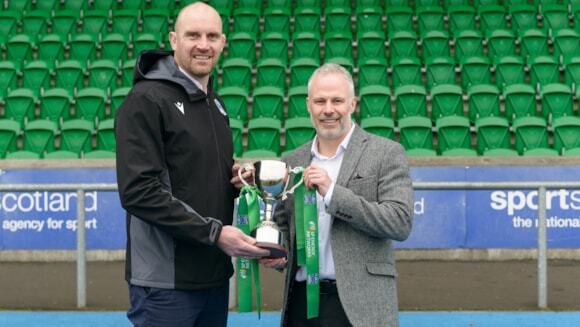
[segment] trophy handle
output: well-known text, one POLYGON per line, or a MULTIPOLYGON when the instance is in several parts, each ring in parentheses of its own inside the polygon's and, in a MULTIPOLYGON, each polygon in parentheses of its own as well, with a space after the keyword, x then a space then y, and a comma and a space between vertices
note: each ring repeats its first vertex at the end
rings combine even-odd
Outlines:
MULTIPOLYGON (((288 190, 288 187, 290 179, 291 178, 287 178, 284 189, 282 197, 282 200, 286 200, 288 195, 289 194, 293 194, 296 188, 303 184, 303 176, 299 181, 288 190)), ((296 167, 292 168, 288 168, 289 172, 295 174, 299 173, 299 172, 303 171, 303 167, 296 167)))
POLYGON ((252 171, 254 170, 254 166, 253 165, 249 163, 244 163, 246 164, 242 165, 238 171, 238 176, 243 184, 246 186, 251 186, 248 182, 247 183, 243 177, 242 178, 242 173, 245 171, 252 171))

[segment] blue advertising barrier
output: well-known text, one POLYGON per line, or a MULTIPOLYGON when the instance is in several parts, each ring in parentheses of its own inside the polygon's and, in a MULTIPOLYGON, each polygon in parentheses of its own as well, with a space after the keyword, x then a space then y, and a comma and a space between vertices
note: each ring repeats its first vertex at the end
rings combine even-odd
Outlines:
MULTIPOLYGON (((415 194, 413 231, 407 241, 396 244, 400 248, 535 248, 537 244, 537 190, 416 190, 415 194)), ((41 190, 34 192, 0 192, 0 250, 29 250, 74 249, 76 245, 76 192, 47 192, 41 190)), ((412 167, 411 173, 414 182, 552 181, 567 181, 572 176, 580 176, 580 167, 502 167, 459 167, 412 167)), ((125 215, 116 192, 86 192, 86 228, 88 249, 123 249, 125 245, 125 215)), ((553 248, 580 248, 580 190, 548 190, 547 198, 548 212, 548 247, 553 248)), ((46 183, 115 183, 115 173, 113 168, 68 169, 13 169, 3 170, 0 179, 1 184, 46 183)))

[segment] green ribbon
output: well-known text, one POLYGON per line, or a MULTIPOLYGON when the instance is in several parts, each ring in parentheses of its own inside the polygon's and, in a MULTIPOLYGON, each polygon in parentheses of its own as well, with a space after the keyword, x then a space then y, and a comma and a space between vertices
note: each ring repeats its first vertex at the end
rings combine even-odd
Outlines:
MULTIPOLYGON (((237 258, 237 265, 238 304, 239 312, 251 312, 253 308, 252 301, 252 279, 255 288, 256 300, 256 306, 259 319, 261 315, 261 292, 259 270, 259 265, 257 259, 237 258)), ((251 232, 260 223, 259 192, 255 186, 244 186, 241 190, 239 200, 237 215, 237 227, 249 236, 251 232)))
MULTIPOLYGON (((317 198, 315 189, 307 189, 303 183, 294 191, 295 213, 296 236, 297 258, 297 264, 301 267, 306 267, 307 299, 307 319, 318 317, 319 309, 319 257, 318 234, 318 225, 317 198)), ((298 182, 302 179, 303 171, 296 173, 294 183, 298 182)))

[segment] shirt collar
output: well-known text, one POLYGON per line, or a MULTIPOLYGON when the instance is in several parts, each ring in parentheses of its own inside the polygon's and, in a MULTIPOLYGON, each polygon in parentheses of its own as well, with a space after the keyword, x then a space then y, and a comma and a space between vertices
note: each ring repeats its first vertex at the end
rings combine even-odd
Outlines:
POLYGON ((207 92, 202 85, 195 77, 191 76, 188 72, 183 69, 178 65, 177 65, 180 71, 194 83, 199 89, 205 93, 207 93, 207 92))
POLYGON ((352 136, 355 126, 354 122, 352 122, 352 125, 350 130, 348 133, 339 145, 339 146, 335 154, 332 158, 329 158, 320 154, 318 150, 318 135, 316 135, 312 143, 311 148, 311 154, 315 157, 319 159, 331 159, 336 157, 340 155, 345 151, 352 136))

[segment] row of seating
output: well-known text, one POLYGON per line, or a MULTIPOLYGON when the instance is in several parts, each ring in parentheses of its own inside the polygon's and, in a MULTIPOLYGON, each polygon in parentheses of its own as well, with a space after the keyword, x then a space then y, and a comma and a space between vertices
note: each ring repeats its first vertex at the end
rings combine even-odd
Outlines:
POLYGON ((53 11, 68 10, 80 12, 83 10, 104 10, 127 9, 162 8, 180 8, 196 0, 10 0, 4 1, 0 4, 0 10, 8 10, 21 12, 36 11, 53 11))

